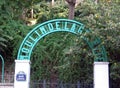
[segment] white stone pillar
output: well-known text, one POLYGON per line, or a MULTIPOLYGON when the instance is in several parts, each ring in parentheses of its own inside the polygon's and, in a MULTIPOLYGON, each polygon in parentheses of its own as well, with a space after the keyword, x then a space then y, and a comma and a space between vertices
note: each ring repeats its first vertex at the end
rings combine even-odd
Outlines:
POLYGON ((110 62, 94 62, 94 88, 109 88, 109 65, 108 67, 109 63, 110 62))
POLYGON ((15 70, 14 83, 14 88, 29 88, 30 82, 30 60, 15 60, 15 70))

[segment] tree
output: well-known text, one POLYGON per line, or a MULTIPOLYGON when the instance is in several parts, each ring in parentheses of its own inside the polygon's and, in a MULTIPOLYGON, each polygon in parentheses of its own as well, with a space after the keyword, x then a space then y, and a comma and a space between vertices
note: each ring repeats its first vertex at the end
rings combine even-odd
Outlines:
POLYGON ((76 0, 66 0, 68 4, 69 10, 69 17, 68 18, 70 19, 74 19, 75 8, 76 0))
MULTIPOLYGON (((61 34, 57 34, 53 35, 43 38, 42 42, 39 43, 34 50, 31 59, 31 61, 35 61, 32 65, 32 70, 34 70, 32 74, 33 80, 49 78, 50 74, 53 79, 57 70, 57 76, 62 80, 75 82, 77 80, 87 80, 92 81, 92 68, 88 68, 92 65, 93 58, 90 51, 86 45, 85 45, 84 41, 69 34, 63 33, 61 34), (83 70, 83 66, 87 68, 83 70), (91 73, 91 75, 88 74, 91 73), (61 40, 59 39, 62 38, 61 40)), ((119 19, 120 13, 120 1, 118 0, 107 0, 112 2, 101 2, 104 0, 99 0, 99 3, 95 4, 92 0, 88 0, 84 1, 81 5, 77 5, 76 9, 75 6, 76 0, 65 0, 68 2, 69 8, 69 18, 77 20, 85 24, 87 28, 91 28, 95 34, 97 34, 102 40, 105 47, 107 51, 108 57, 110 61, 110 76, 113 81, 117 83, 120 77, 120 58, 119 60, 120 54, 120 40, 120 22, 119 24, 120 17, 119 19), (74 10, 75 12, 75 18, 74 15, 74 10)), ((52 9, 49 8, 50 4, 39 2, 42 0, 31 0, 34 2, 30 2, 27 0, 22 1, 16 0, 11 0, 13 1, 7 0, 2 0, 0 4, 0 15, 1 13, 0 20, 0 50, 4 51, 6 61, 9 61, 11 57, 13 61, 15 58, 16 60, 17 53, 21 42, 26 35, 33 27, 26 26, 22 18, 21 20, 21 16, 25 11, 25 17, 37 18, 39 23, 41 23, 47 20, 53 19, 56 18, 67 18, 67 9, 66 5, 57 4, 57 6, 54 2, 54 7, 52 7, 52 9), (34 13, 33 15, 30 15, 29 10, 30 12, 31 7, 32 6, 34 13), (27 11, 24 10, 27 9, 27 11), (10 36, 8 37, 5 36, 10 36)), ((44 0, 42 1, 46 1, 48 0, 44 0)))
POLYGON ((51 2, 52 7, 53 6, 54 6, 55 1, 53 0, 51 2))
POLYGON ((120 40, 119 42, 120 38, 119 36, 120 34, 120 27, 119 29, 120 23, 119 24, 120 16, 119 18, 120 14, 120 9, 119 11, 120 5, 119 6, 120 2, 119 0, 104 0, 104 2, 101 0, 99 0, 99 3, 95 4, 93 1, 89 2, 91 1, 84 3, 82 3, 81 6, 78 6, 75 11, 76 15, 75 19, 78 20, 79 20, 85 24, 87 28, 91 28, 95 34, 99 35, 102 40, 105 47, 107 51, 108 58, 110 63, 110 78, 112 81, 111 85, 113 83, 118 83, 115 85, 119 84, 118 85, 120 84, 116 81, 120 79, 120 58, 119 60, 120 54, 120 49, 119 44, 120 46, 120 40), (109 1, 111 2, 106 2, 109 1))

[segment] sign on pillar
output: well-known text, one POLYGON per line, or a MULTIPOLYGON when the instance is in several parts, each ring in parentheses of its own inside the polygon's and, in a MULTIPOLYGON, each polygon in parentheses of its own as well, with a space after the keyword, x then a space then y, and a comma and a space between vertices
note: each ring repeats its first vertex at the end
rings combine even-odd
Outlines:
POLYGON ((15 70, 14 83, 14 88, 29 88, 30 82, 30 60, 15 60, 15 70))
POLYGON ((110 62, 94 62, 94 88, 109 88, 109 65, 108 67, 109 63, 110 62))

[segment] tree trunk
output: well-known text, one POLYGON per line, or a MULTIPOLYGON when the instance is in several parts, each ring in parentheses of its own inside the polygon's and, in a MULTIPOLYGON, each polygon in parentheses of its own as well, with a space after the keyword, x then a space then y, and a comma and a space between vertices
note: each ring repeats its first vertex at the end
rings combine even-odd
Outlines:
POLYGON ((30 12, 30 18, 33 19, 33 13, 34 15, 33 11, 33 7, 30 12))
POLYGON ((54 4, 54 0, 52 0, 51 4, 53 8, 54 4))
POLYGON ((72 19, 74 19, 74 12, 75 14, 74 10, 75 6, 71 5, 69 5, 69 17, 67 18, 72 19))
POLYGON ((98 0, 93 1, 95 2, 96 5, 98 2, 98 0))
POLYGON ((74 19, 74 15, 75 11, 74 13, 75 9, 76 0, 66 0, 69 6, 69 17, 67 18, 72 19, 74 19))
POLYGON ((23 8, 22 13, 20 16, 20 18, 21 20, 26 21, 26 17, 27 19, 26 15, 28 10, 29 9, 23 8))
POLYGON ((55 69, 52 69, 50 75, 50 79, 51 85, 50 83, 50 88, 56 88, 55 82, 56 83, 57 83, 58 75, 55 69))

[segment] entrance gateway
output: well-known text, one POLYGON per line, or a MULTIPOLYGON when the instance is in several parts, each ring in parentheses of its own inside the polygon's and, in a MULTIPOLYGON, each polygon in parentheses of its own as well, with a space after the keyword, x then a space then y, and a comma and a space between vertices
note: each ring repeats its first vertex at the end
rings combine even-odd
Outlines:
POLYGON ((29 32, 22 42, 19 49, 17 57, 17 60, 15 60, 15 69, 14 84, 14 88, 29 88, 30 86, 30 59, 32 51, 34 47, 38 42, 41 39, 47 35, 52 34, 50 33, 61 32, 67 32, 72 33, 77 35, 81 35, 79 36, 84 39, 90 48, 94 56, 94 88, 109 88, 109 74, 108 67, 109 61, 108 63, 106 52, 104 47, 101 43, 100 38, 96 36, 92 39, 91 39, 84 34, 88 33, 92 33, 89 29, 85 29, 85 25, 79 22, 73 20, 65 19, 53 19, 55 20, 51 20, 38 25, 34 29, 29 32))

